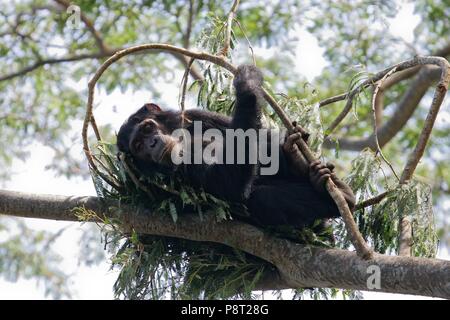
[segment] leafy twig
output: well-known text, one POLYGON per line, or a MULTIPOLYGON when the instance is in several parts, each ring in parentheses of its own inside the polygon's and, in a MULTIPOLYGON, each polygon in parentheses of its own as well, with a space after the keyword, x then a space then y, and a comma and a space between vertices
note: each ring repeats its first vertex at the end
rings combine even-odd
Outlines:
POLYGON ((226 57, 227 57, 229 50, 231 42, 232 24, 239 4, 240 0, 234 0, 232 7, 228 15, 227 22, 227 27, 225 37, 224 45, 220 53, 221 56, 226 57))
POLYGON ((355 205, 355 211, 371 206, 380 202, 395 190, 388 190, 372 198, 368 199, 365 200, 355 205))

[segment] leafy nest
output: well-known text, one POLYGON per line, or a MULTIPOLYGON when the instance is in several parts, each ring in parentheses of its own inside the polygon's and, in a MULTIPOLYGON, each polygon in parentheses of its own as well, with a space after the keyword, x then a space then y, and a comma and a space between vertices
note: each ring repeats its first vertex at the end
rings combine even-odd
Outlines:
MULTIPOLYGON (((116 219, 112 220, 89 216, 89 212, 78 212, 79 217, 85 220, 100 220, 106 246, 112 254, 112 267, 121 270, 114 286, 116 296, 131 299, 155 299, 168 298, 175 299, 254 298, 252 291, 256 288, 258 281, 268 273, 273 273, 275 269, 273 265, 259 258, 239 250, 218 243, 192 241, 171 237, 136 234, 126 234, 122 231, 119 212, 116 219)), ((218 221, 229 220, 233 211, 233 217, 246 216, 247 212, 243 205, 225 202, 202 190, 196 190, 186 184, 182 176, 178 173, 170 174, 155 173, 151 175, 141 175, 133 165, 132 159, 123 156, 117 157, 115 144, 100 143, 97 147, 98 153, 94 156, 99 165, 109 175, 109 179, 121 186, 120 190, 114 189, 95 173, 91 174, 99 197, 112 199, 131 205, 144 207, 155 214, 170 215, 175 224, 180 215, 197 213, 201 220, 206 215, 214 215, 218 221)), ((297 242, 328 246, 329 229, 317 234, 310 229, 297 230, 289 227, 267 229, 266 231, 297 242)))

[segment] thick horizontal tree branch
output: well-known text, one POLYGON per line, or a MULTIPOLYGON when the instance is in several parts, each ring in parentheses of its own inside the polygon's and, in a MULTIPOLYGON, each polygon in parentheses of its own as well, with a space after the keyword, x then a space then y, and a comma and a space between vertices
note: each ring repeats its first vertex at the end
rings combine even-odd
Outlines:
POLYGON ((155 215, 144 209, 138 209, 129 207, 95 197, 78 197, 29 194, 10 191, 0 191, 0 214, 21 217, 73 221, 77 220, 73 213, 73 208, 84 207, 106 216, 117 217, 118 208, 120 208, 120 216, 125 225, 139 233, 175 237, 197 241, 206 241, 219 243, 231 246, 259 257, 275 265, 279 272, 279 276, 274 276, 264 280, 260 288, 273 289, 311 287, 327 287, 421 295, 445 298, 450 298, 450 261, 435 259, 390 256, 375 254, 371 260, 363 260, 354 253, 346 250, 330 249, 298 244, 271 236, 253 226, 236 221, 216 222, 214 217, 208 216, 201 221, 196 215, 180 216, 176 225, 169 216, 155 215), (381 280, 379 289, 369 287, 372 268, 379 268, 381 280))

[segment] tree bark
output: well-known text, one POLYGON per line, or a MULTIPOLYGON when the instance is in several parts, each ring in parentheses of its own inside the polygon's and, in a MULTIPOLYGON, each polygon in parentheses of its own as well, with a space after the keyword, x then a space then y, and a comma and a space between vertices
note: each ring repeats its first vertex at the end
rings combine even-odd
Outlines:
POLYGON ((120 215, 124 225, 140 233, 176 237, 197 241, 207 241, 225 244, 242 250, 266 260, 277 267, 279 274, 265 279, 262 287, 267 290, 271 289, 313 287, 327 287, 421 295, 445 298, 450 299, 450 261, 437 259, 391 256, 377 254, 370 260, 363 260, 353 252, 337 249, 330 249, 298 244, 271 236, 253 226, 236 221, 218 222, 211 216, 207 216, 202 221, 195 215, 186 215, 179 218, 176 224, 167 216, 151 214, 147 209, 130 207, 95 197, 82 197, 32 194, 9 191, 0 191, 0 214, 21 217, 73 221, 78 221, 73 212, 73 208, 82 207, 110 217, 120 215), (369 283, 375 269, 380 271, 380 287, 372 287, 369 283))

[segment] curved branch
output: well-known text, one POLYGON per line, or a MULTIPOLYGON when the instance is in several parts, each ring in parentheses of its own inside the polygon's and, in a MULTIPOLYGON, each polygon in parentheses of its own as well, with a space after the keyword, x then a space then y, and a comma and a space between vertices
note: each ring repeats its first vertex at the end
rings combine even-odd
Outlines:
MULTIPOLYGON (((423 155, 436 119, 438 113, 447 92, 450 81, 450 63, 444 58, 437 57, 435 58, 429 58, 428 62, 440 66, 441 70, 441 79, 437 85, 430 109, 425 120, 425 123, 413 152, 409 156, 401 177, 399 183, 403 184, 410 180, 419 162, 423 155)), ((399 250, 399 254, 408 256, 411 255, 411 248, 413 243, 412 236, 412 228, 410 219, 407 216, 400 219, 399 227, 400 237, 399 250)))
POLYGON ((77 221, 72 210, 78 207, 83 207, 94 211, 98 214, 116 218, 118 210, 125 223, 139 233, 175 237, 198 241, 216 242, 237 248, 268 261, 277 267, 279 274, 266 279, 261 289, 299 288, 304 287, 327 287, 422 295, 446 298, 450 298, 450 261, 431 259, 390 256, 375 254, 372 260, 363 260, 354 253, 344 250, 323 248, 298 244, 271 236, 253 226, 234 221, 216 222, 214 217, 206 215, 201 222, 197 215, 186 215, 180 217, 175 225, 170 217, 152 214, 146 210, 129 207, 95 197, 78 197, 30 194, 8 191, 0 191, 0 214, 22 217, 72 221, 77 221), (374 266, 380 268, 381 288, 368 287, 374 266))
POLYGON ((386 79, 394 73, 396 72, 396 68, 394 68, 389 72, 381 79, 376 83, 374 89, 372 98, 372 102, 373 124, 374 131, 373 132, 375 142, 376 150, 376 154, 378 153, 386 164, 388 165, 391 171, 398 181, 400 180, 391 163, 387 159, 384 154, 379 144, 378 137, 378 130, 379 124, 378 126, 379 120, 378 114, 381 113, 381 107, 380 100, 377 100, 380 88, 386 79))
MULTIPOLYGON (((388 79, 384 82, 380 89, 385 90, 402 81, 410 78, 416 75, 423 67, 424 66, 419 66, 397 73, 393 75, 388 79)), ((450 56, 450 43, 448 43, 448 44, 432 53, 431 56, 437 56, 447 58, 450 56)))
MULTIPOLYGON (((349 92, 335 97, 330 98, 325 101, 328 103, 335 102, 346 98, 347 100, 345 107, 332 123, 326 131, 327 136, 338 126, 351 110, 352 105, 354 97, 364 90, 366 88, 386 77, 388 80, 388 76, 393 75, 392 70, 394 69, 398 72, 412 68, 420 65, 422 66, 430 64, 436 65, 435 61, 438 61, 435 59, 444 59, 440 57, 426 56, 415 56, 413 59, 407 60, 394 65, 387 68, 377 73, 373 76, 366 80, 349 92)), ((324 105, 324 102, 321 102, 322 106, 324 105)))
POLYGON ((422 130, 415 148, 409 157, 406 165, 401 176, 400 183, 404 183, 409 180, 412 176, 418 163, 423 155, 426 146, 428 141, 438 113, 449 87, 450 79, 450 64, 446 59, 439 57, 426 57, 424 61, 425 63, 438 65, 441 70, 441 75, 440 80, 436 87, 431 106, 427 115, 424 126, 422 130))
POLYGON ((360 202, 361 203, 356 204, 355 209, 355 211, 371 206, 380 202, 394 191, 395 190, 389 190, 378 194, 378 195, 360 202))
MULTIPOLYGON (((380 90, 386 90, 399 82, 410 78, 417 74, 424 66, 417 66, 396 73, 392 75, 384 82, 382 86, 380 86, 380 90)), ((329 104, 347 99, 349 92, 345 92, 345 93, 325 99, 319 102, 319 107, 323 107, 329 104)), ((431 54, 431 56, 437 56, 446 58, 446 57, 450 56, 450 42, 440 49, 431 54)))
MULTIPOLYGON (((420 101, 434 81, 439 79, 440 72, 436 69, 431 69, 429 66, 419 65, 414 67, 394 73, 386 79, 380 87, 381 92, 385 91, 400 82, 419 74, 411 85, 409 90, 405 94, 403 98, 396 108, 395 117, 391 117, 387 123, 379 129, 379 143, 381 147, 388 143, 403 127, 418 105, 420 101)), ((360 151, 368 147, 375 151, 375 137, 372 135, 366 138, 327 138, 324 143, 324 147, 329 148, 335 148, 338 142, 340 149, 354 151, 360 151)), ((319 102, 319 107, 323 107, 329 104, 347 99, 351 93, 347 92, 342 94, 329 98, 323 100, 319 102)), ((432 56, 445 57, 450 56, 450 43, 433 53, 432 56)))
MULTIPOLYGON (((394 113, 378 130, 378 139, 381 148, 388 143, 405 125, 434 81, 438 81, 440 74, 440 70, 429 66, 423 66, 416 79, 411 84, 409 88, 395 109, 394 113)), ((324 142, 324 147, 329 148, 334 148, 338 143, 340 150, 360 151, 368 147, 374 150, 376 150, 374 134, 373 134, 365 138, 340 138, 328 137, 324 142)), ((390 79, 388 78, 386 82, 390 79)))

